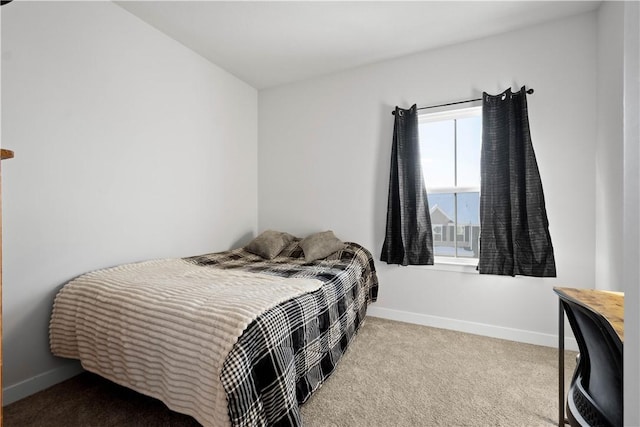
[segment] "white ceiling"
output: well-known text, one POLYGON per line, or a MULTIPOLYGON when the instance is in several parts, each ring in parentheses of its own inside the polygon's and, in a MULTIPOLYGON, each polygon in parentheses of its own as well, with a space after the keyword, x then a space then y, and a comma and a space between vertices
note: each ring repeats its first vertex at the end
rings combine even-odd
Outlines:
POLYGON ((117 1, 119 5, 224 69, 258 89, 263 89, 414 53, 504 32, 597 9, 600 1, 359 1, 117 1))

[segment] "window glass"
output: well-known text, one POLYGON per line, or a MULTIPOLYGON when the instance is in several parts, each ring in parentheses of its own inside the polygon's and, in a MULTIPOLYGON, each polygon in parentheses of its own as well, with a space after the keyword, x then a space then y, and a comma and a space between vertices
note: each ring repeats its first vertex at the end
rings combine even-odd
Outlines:
POLYGON ((438 193, 436 194, 428 194, 428 198, 431 216, 432 230, 438 230, 438 235, 433 235, 434 247, 434 255, 439 256, 455 256, 456 251, 455 242, 455 236, 453 235, 455 222, 455 195, 452 193, 438 193))
POLYGON ((459 193, 456 195, 457 207, 457 225, 458 229, 457 238, 457 248, 456 255, 459 257, 466 257, 477 258, 479 250, 479 236, 480 232, 479 209, 479 192, 470 192, 468 193, 459 193))
POLYGON ((434 243, 434 253, 436 257, 449 257, 465 259, 477 259, 479 254, 479 241, 480 229, 479 216, 480 184, 480 161, 482 128, 481 107, 476 107, 450 111, 421 114, 419 125, 420 153, 424 177, 428 195, 434 243))
POLYGON ((481 120, 480 116, 456 119, 457 133, 457 186, 462 187, 479 187, 480 183, 480 169, 481 137, 482 133, 481 120))
POLYGON ((455 185, 455 172, 451 166, 455 160, 455 122, 452 120, 422 123, 419 125, 420 153, 421 151, 422 168, 426 186, 429 187, 450 187, 455 185))

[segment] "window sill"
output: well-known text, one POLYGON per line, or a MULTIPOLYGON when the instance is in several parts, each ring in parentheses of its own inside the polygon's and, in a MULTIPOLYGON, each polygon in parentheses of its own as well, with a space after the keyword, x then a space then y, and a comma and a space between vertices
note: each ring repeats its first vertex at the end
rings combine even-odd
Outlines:
POLYGON ((478 274, 477 269, 477 259, 466 259, 443 257, 438 257, 436 256, 434 260, 434 265, 426 266, 410 266, 422 269, 463 273, 478 274))

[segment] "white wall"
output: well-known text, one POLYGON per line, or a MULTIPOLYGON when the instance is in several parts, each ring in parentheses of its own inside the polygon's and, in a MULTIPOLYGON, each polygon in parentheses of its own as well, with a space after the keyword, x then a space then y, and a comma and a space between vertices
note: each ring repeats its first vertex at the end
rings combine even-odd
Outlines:
POLYGON ((597 101, 596 183, 596 197, 595 201, 596 217, 596 226, 595 287, 599 289, 621 291, 623 286, 622 279, 623 240, 622 217, 623 193, 623 92, 624 2, 603 2, 598 12, 598 36, 597 101))
POLYGON ((53 297, 64 282, 83 272, 121 263, 157 257, 178 257, 227 249, 247 241, 257 226, 257 91, 146 24, 111 2, 17 2, 2 7, 2 146, 16 151, 16 158, 3 163, 4 287, 3 291, 5 404, 69 375, 75 367, 49 354, 47 328, 53 297))
POLYGON ((523 84, 536 89, 528 101, 533 142, 542 178, 558 272, 558 279, 514 278, 445 271, 429 267, 397 267, 376 261, 380 282, 379 301, 371 308, 371 314, 548 345, 557 345, 557 301, 552 286, 595 287, 595 196, 597 24, 595 12, 531 28, 432 51, 259 92, 259 229, 275 228, 301 235, 331 227, 341 239, 363 243, 378 260, 384 236, 394 106, 427 105, 479 97, 483 90, 495 94, 510 86, 517 89, 523 84))
POLYGON ((639 52, 640 28, 640 9, 636 2, 604 2, 598 10, 598 132, 596 155, 596 288, 625 291, 624 395, 625 399, 624 424, 628 426, 640 426, 640 409, 637 404, 640 399, 640 375, 638 366, 640 341, 639 311, 640 303, 640 278, 638 242, 640 238, 638 220, 640 216, 638 207, 639 193, 638 185, 640 164, 638 131, 640 88, 639 80, 640 72, 639 52))
POLYGON ((640 80, 640 4, 636 2, 626 2, 624 6, 624 185, 623 225, 625 237, 624 244, 623 275, 625 298, 624 384, 624 426, 640 426, 640 362, 640 290, 640 249, 638 245, 640 238, 640 80))

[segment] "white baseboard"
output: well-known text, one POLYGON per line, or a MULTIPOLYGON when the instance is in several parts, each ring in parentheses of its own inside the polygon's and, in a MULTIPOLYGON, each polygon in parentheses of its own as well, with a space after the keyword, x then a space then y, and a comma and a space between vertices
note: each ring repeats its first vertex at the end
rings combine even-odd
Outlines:
POLYGON ((83 372, 82 368, 78 362, 70 362, 69 364, 43 373, 13 385, 3 388, 2 404, 5 406, 66 380, 83 372))
MULTIPOLYGON (((492 325, 434 316, 379 307, 369 306, 367 310, 367 314, 373 317, 377 317, 438 328, 452 330, 479 335, 544 346, 557 348, 558 344, 558 336, 555 335, 503 327, 492 325)), ((578 347, 575 338, 571 337, 565 337, 565 349, 569 350, 578 351, 578 347)))

